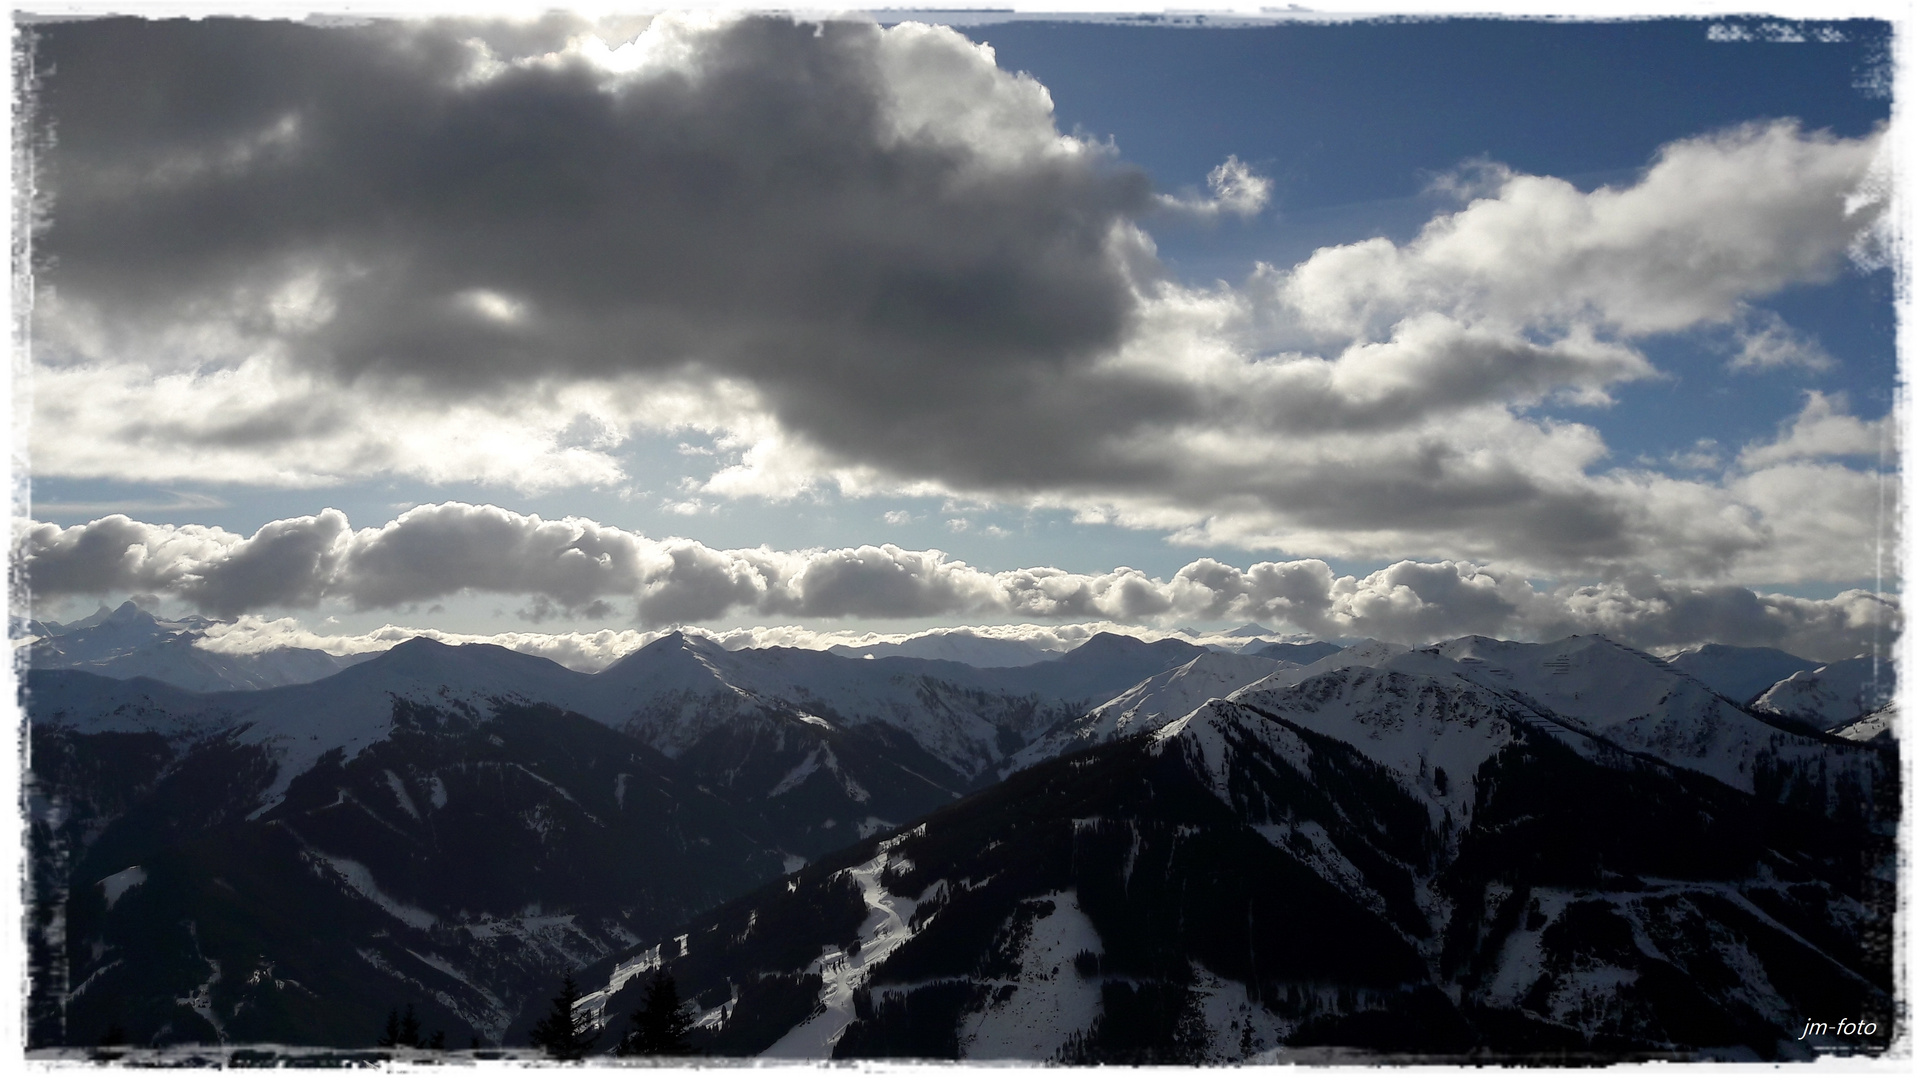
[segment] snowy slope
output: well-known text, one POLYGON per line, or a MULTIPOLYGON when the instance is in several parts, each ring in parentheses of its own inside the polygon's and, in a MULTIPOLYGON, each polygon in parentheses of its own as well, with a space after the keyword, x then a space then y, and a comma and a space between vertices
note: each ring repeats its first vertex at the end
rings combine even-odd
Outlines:
POLYGON ((740 716, 784 708, 848 729, 879 724, 903 733, 937 759, 963 776, 976 776, 996 766, 1010 751, 1068 716, 1071 704, 1095 693, 1101 702, 1145 677, 1204 653, 1197 645, 1171 640, 1150 643, 1103 633, 1065 656, 1020 667, 980 669, 949 661, 898 657, 855 659, 815 650, 776 648, 731 652, 702 637, 670 634, 594 675, 593 701, 578 710, 632 731, 671 756, 740 716))
POLYGON ((1863 656, 1818 667, 1800 670, 1774 684, 1752 704, 1754 709, 1810 724, 1823 730, 1846 724, 1884 706, 1893 698, 1894 666, 1890 661, 1863 656))
MULTIPOLYGON (((1407 794, 1428 805, 1435 828, 1450 820, 1452 830, 1464 829, 1470 821, 1476 793, 1474 778, 1484 763, 1512 741, 1521 718, 1532 714, 1515 702, 1453 673, 1396 671, 1390 661, 1386 668, 1348 667, 1288 686, 1257 684, 1235 693, 1227 700, 1345 743, 1394 774, 1407 794)), ((1212 762, 1220 759, 1221 724, 1249 727, 1267 738, 1281 738, 1279 730, 1250 724, 1227 708, 1204 709, 1179 724, 1167 726, 1158 738, 1179 738, 1194 744, 1200 758, 1212 762)), ((1219 771, 1217 790, 1225 794, 1226 775, 1219 771)))
POLYGON ((1315 676, 1352 667, 1378 667, 1410 650, 1407 646, 1370 640, 1336 651, 1307 664, 1283 667, 1245 688, 1248 692, 1277 689, 1291 686, 1315 676))
POLYGON ((82 670, 117 679, 148 677, 184 689, 202 692, 260 689, 313 681, 340 671, 367 657, 339 657, 314 649, 282 648, 247 654, 217 653, 198 647, 211 620, 195 617, 179 620, 162 620, 129 601, 111 612, 104 608, 94 616, 74 624, 30 623, 34 637, 29 654, 30 667, 41 670, 62 669, 82 670))
POLYGON ((1293 643, 1256 641, 1241 647, 1238 651, 1244 654, 1262 656, 1301 665, 1305 665, 1340 651, 1342 647, 1326 642, 1293 643))
POLYGON ((238 744, 267 747, 280 766, 259 811, 278 803, 289 783, 331 750, 343 750, 348 760, 390 733, 398 700, 484 719, 493 715, 496 700, 528 704, 544 702, 564 706, 583 698, 588 677, 549 661, 490 645, 451 646, 417 637, 378 657, 316 682, 251 692, 192 694, 145 681, 42 679, 67 673, 37 673, 31 682, 30 715, 36 723, 57 723, 85 733, 108 731, 150 731, 203 734, 219 726, 232 730, 238 744))
POLYGON ((1782 679, 1819 666, 1814 662, 1776 649, 1708 644, 1663 657, 1669 667, 1685 672, 1736 702, 1745 704, 1782 679))
POLYGON ((940 660, 966 664, 977 668, 1020 667, 1058 658, 1059 654, 1019 641, 980 636, 962 629, 931 631, 910 637, 898 643, 882 642, 862 646, 836 645, 826 650, 835 655, 857 659, 895 657, 940 660))
POLYGON ((1856 742, 1890 743, 1894 741, 1898 720, 1898 706, 1893 704, 1888 704, 1853 723, 1844 725, 1832 731, 1834 735, 1856 742))
MULTIPOLYGON (((642 944, 637 953, 679 954, 674 976, 715 1022, 702 1035, 712 1052, 773 1057, 905 1058, 1161 1064, 1276 1060, 1317 1047, 1352 1047, 1361 1055, 1491 1053, 1494 1060, 1528 1060, 1544 1048, 1598 1062, 1620 1056, 1807 1057, 1793 1037, 1827 1000, 1883 1011, 1891 1001, 1891 962, 1865 945, 1891 925, 1862 869, 1885 862, 1893 841, 1854 825, 1762 812, 1755 798, 1699 774, 1615 749, 1492 683, 1534 687, 1518 656, 1468 665, 1431 650, 1364 649, 1356 663, 1294 681, 1294 671, 1206 703, 1143 740, 1119 740, 1048 760, 936 812, 908 832, 847 850, 686 925, 678 950, 642 944)), ((1603 667, 1610 657, 1556 642, 1543 664, 1603 667)), ((615 958, 591 975, 596 988, 632 965, 615 958)))
POLYGON ((859 660, 818 651, 782 648, 731 652, 704 638, 674 634, 654 642, 594 676, 593 704, 583 711, 629 730, 671 756, 744 715, 786 710, 844 729, 882 723, 906 734, 936 758, 966 776, 976 775, 1001 757, 1001 725, 1035 727, 1044 720, 1029 700, 991 691, 975 669, 951 663, 903 658, 859 660))
POLYGON ((176 635, 204 630, 211 621, 196 617, 183 620, 162 620, 130 601, 110 611, 103 606, 93 617, 63 626, 57 623, 31 623, 30 630, 35 634, 35 666, 64 666, 107 659, 176 635))
POLYGON ((236 711, 224 696, 191 692, 149 678, 117 679, 82 671, 51 670, 29 672, 22 688, 28 719, 35 726, 55 726, 83 734, 110 732, 158 734, 176 742, 192 741, 232 725, 236 711))
POLYGON ((1003 776, 1064 753, 1156 728, 1165 722, 1185 715, 1210 699, 1224 696, 1292 665, 1264 657, 1210 651, 1178 667, 1146 679, 1091 712, 1053 729, 1009 758, 999 769, 1003 776))

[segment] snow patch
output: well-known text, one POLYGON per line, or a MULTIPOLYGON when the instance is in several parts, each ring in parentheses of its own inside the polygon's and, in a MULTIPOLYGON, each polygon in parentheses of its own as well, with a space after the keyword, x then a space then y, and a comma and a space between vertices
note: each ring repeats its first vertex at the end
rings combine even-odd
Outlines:
POLYGON ((400 808, 417 821, 421 820, 421 815, 407 792, 404 782, 392 769, 385 769, 384 773, 389 786, 393 792, 400 808))
POLYGON ((1211 1062, 1231 1062, 1248 1061, 1279 1046, 1297 1025, 1275 1015, 1262 1005, 1250 999, 1247 986, 1240 982, 1223 978, 1196 961, 1192 963, 1193 978, 1188 990, 1196 1001, 1208 1038, 1204 1059, 1211 1062))
POLYGON ((109 911, 128 890, 143 883, 148 876, 142 867, 135 865, 101 879, 97 883, 103 890, 109 911))
POLYGON ((343 857, 329 855, 309 848, 304 854, 310 859, 325 864, 351 889, 405 924, 418 929, 431 929, 438 921, 431 913, 393 898, 379 888, 368 868, 359 862, 343 857))
POLYGON ((1056 1057, 1069 1038, 1090 1028, 1101 1012, 1101 979, 1081 977, 1074 964, 1074 957, 1084 951, 1100 954, 1103 945, 1090 919, 1077 906, 1077 892, 1070 890, 1035 898, 1053 903, 1053 911, 1033 921, 1016 963, 1020 972, 1013 980, 995 980, 986 984, 995 988, 985 1009, 962 1020, 959 1038, 961 1057, 977 1060, 1047 1061, 1056 1057))
POLYGON ((870 816, 856 824, 856 830, 860 839, 867 839, 876 834, 888 831, 896 827, 897 823, 888 822, 874 816, 870 816))
POLYGON ((885 850, 914 832, 882 843, 882 851, 869 861, 836 873, 834 877, 846 876, 855 882, 870 910, 858 933, 858 948, 850 954, 831 945, 805 970, 822 975, 823 983, 818 1006, 812 1016, 787 1033, 760 1055, 765 1059, 826 1060, 854 1017, 852 994, 869 980, 871 971, 916 933, 909 925, 919 902, 890 894, 879 881, 893 860, 885 850))

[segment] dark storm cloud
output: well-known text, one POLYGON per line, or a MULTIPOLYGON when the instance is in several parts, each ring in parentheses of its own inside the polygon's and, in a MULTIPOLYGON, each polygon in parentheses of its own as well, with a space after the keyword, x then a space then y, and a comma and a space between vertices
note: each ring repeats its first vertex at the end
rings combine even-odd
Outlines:
MULTIPOLYGON (((281 334, 307 362, 344 378, 398 379, 452 397, 540 377, 608 375, 694 366, 753 382, 787 423, 829 448, 927 463, 960 443, 981 447, 1008 403, 1027 400, 1042 408, 1162 409, 1175 404, 1121 382, 1065 388, 1065 374, 1120 342, 1136 303, 1123 267, 1108 248, 1114 227, 1151 203, 1147 180, 1094 152, 999 154, 991 131, 969 140, 900 127, 901 74, 884 68, 880 27, 751 18, 692 38, 698 58, 683 66, 621 79, 576 57, 478 75, 472 28, 452 23, 344 29, 214 20, 203 24, 112 21, 46 27, 37 56, 50 73, 42 109, 59 136, 43 172, 53 194, 53 223, 39 247, 53 285, 132 321, 135 311, 162 319, 304 270, 325 276, 333 318, 281 334)), ((1008 421, 1025 454, 1046 434, 1008 421)), ((554 48, 553 32, 497 47, 554 48)), ((975 467, 978 480, 1006 471, 1003 462, 975 467)), ((925 45, 939 60, 957 45, 945 40, 925 45)))

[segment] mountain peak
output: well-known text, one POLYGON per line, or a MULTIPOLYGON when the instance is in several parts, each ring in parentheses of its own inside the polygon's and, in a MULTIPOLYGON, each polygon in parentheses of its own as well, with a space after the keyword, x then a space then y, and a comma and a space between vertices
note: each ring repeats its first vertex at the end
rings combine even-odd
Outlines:
MULTIPOLYGON (((140 607, 135 601, 130 599, 108 613, 103 604, 99 612, 106 613, 100 624, 130 625, 141 624, 157 624, 160 620, 153 614, 140 607)), ((96 613, 96 618, 100 617, 100 613, 96 613)))

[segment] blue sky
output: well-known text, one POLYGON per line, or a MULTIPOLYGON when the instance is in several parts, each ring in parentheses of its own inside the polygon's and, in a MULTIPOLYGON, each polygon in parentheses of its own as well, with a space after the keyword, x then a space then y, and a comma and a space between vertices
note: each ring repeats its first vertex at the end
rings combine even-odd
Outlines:
MULTIPOLYGON (((889 422, 884 411, 834 417, 836 406, 789 387, 791 373, 744 360, 727 370, 760 395, 796 395, 766 399, 772 412, 740 414, 716 383, 699 390, 716 418, 688 427, 668 406, 597 429, 596 422, 537 437, 562 450, 575 438, 594 456, 599 479, 590 469, 530 480, 495 463, 430 469, 417 464, 437 452, 431 440, 401 449, 356 434, 358 455, 323 464, 298 443, 298 395, 264 407, 245 439, 194 429, 255 398, 219 397, 214 373, 242 369, 245 348, 289 350, 276 377, 316 378, 345 395, 342 416, 418 391, 421 417, 448 416, 504 384, 462 382, 465 359, 415 361, 396 323, 354 329, 375 336, 329 337, 353 315, 350 275, 317 278, 323 330, 276 330, 265 339, 240 318, 187 325, 180 310, 218 310, 214 293, 175 296, 165 318, 142 306, 174 282, 215 278, 254 258, 256 276, 284 272, 296 253, 355 251, 361 266, 401 266, 403 248, 378 249, 363 237, 329 241, 324 212, 298 230, 283 222, 183 253, 176 268, 165 249, 82 233, 61 208, 102 206, 101 221, 124 214, 131 235, 176 236, 161 209, 134 210, 102 178, 148 155, 205 153, 220 137, 266 148, 232 169, 299 168, 308 133, 320 129, 268 65, 236 62, 195 78, 156 60, 107 85, 111 61, 128 49, 149 55, 270 56, 282 48, 316 86, 336 77, 356 48, 378 53, 379 33, 365 35, 350 47, 240 34, 195 41, 192 30, 154 39, 151 26, 52 27, 42 55, 55 62, 42 112, 64 135, 47 159, 53 223, 43 246, 57 261, 43 264, 36 345, 57 399, 82 393, 81 371, 132 364, 154 381, 152 394, 130 381, 133 409, 173 388, 167 416, 100 433, 83 409, 37 412, 32 518, 49 525, 76 526, 122 511, 137 524, 217 527, 244 536, 280 519, 343 511, 354 529, 387 525, 401 510, 420 504, 492 504, 518 515, 576 516, 641 537, 688 537, 710 549, 767 548, 783 552, 892 543, 910 551, 935 549, 986 572, 1049 568, 1080 576, 1132 567, 1164 585, 1197 558, 1243 569, 1267 561, 1320 560, 1332 575, 1367 580, 1400 559, 1478 566, 1541 594, 1648 578, 1683 589, 1735 589, 1821 600, 1873 582, 1872 527, 1848 520, 1865 514, 1877 456, 1864 449, 1883 431, 1895 378, 1892 272, 1849 262, 1830 228, 1817 241, 1781 226, 1769 257, 1794 270, 1755 265, 1736 268, 1745 276, 1690 308, 1691 315, 1646 315, 1657 294, 1629 312, 1600 282, 1595 314, 1512 314, 1500 348, 1545 350, 1535 359, 1584 372, 1503 397, 1497 413, 1461 413, 1461 427, 1513 425, 1513 439, 1547 440, 1531 452, 1509 439, 1497 446, 1453 447, 1444 415, 1423 419, 1425 435, 1405 431, 1467 461, 1518 453, 1518 462, 1568 455, 1567 484, 1629 482, 1653 498, 1674 498, 1675 511, 1650 511, 1656 520, 1610 547, 1555 535, 1557 519, 1516 512, 1511 524, 1463 523, 1436 510, 1431 530, 1417 514, 1395 516, 1390 494, 1358 496, 1317 516, 1304 489, 1262 479, 1222 481, 1215 464, 1205 477, 1174 478, 1190 470, 1182 446, 1207 445, 1207 420, 1140 419, 1147 441, 1176 428, 1170 460, 1130 463, 1124 478, 1092 454, 1087 461, 1054 466, 1052 443, 1036 438, 1031 460, 974 448, 1020 439, 1044 421, 1013 421, 1008 434, 986 421, 942 416, 936 402, 901 399, 909 410, 924 410, 929 442, 922 454, 910 433, 869 435, 846 427, 889 422), (1843 470, 1853 501, 1811 523, 1768 518, 1768 496, 1750 476, 1765 463, 1843 470), (194 119, 166 113, 200 91, 234 96, 260 79, 264 101, 284 95, 289 112, 194 119), (114 126, 116 96, 151 80, 148 100, 163 102, 153 130, 135 134, 114 126), (1660 513, 1741 517, 1739 538, 1705 537, 1697 554, 1660 513), (757 453, 808 465, 755 469, 733 486, 711 482, 717 468, 757 453), (1858 548, 1848 556, 1814 560, 1792 545, 1858 548), (1760 348, 1770 360, 1733 364, 1742 348, 1760 348), (258 446, 255 462, 277 463, 252 469, 234 446, 258 446), (959 438, 948 458, 937 449, 939 438, 959 438), (162 447, 155 431, 189 432, 162 447), (1665 480, 1695 485, 1677 494, 1665 492, 1665 480), (180 419, 204 399, 208 416, 180 419), (1596 319, 1597 345, 1579 336, 1596 319)), ((1408 267, 1427 224, 1464 212, 1472 199, 1519 200, 1501 176, 1559 178, 1582 196, 1651 184, 1647 170, 1669 146, 1698 146, 1703 177, 1723 159, 1774 162, 1798 154, 1810 177, 1856 172, 1889 112, 1886 25, 1864 21, 1784 24, 1719 19, 1594 23, 1475 19, 1186 29, 1094 22, 990 21, 960 27, 972 41, 991 44, 999 69, 992 93, 1007 95, 1008 109, 1034 102, 1010 76, 1022 72, 1046 88, 1054 130, 1097 150, 1078 207, 1133 199, 1125 213, 1178 302, 1259 314, 1266 290, 1318 253, 1384 236, 1408 267), (1258 192, 1238 204, 1208 177, 1231 158, 1258 192), (1761 121, 1798 121, 1775 132, 1778 154, 1758 134, 1743 143, 1726 133, 1761 121)), ((331 586, 242 606, 264 615, 333 616, 337 626, 365 628, 404 616, 452 631, 483 633, 516 628, 532 594, 486 584, 512 575, 450 585, 430 598, 389 603, 331 586)), ((1297 320, 1275 331, 1278 336, 1232 346, 1254 374, 1293 356, 1330 361, 1367 341, 1386 347, 1421 314, 1419 303, 1438 303, 1456 327, 1479 328, 1486 304, 1553 302, 1551 297, 1499 300, 1518 286, 1490 278, 1481 292, 1433 301, 1434 281, 1393 315, 1393 332, 1378 327, 1348 344, 1324 338, 1307 347, 1297 320)), ((890 630, 954 622, 1013 622, 1033 607, 940 603, 731 608, 701 620, 716 625, 784 621, 890 630)), ((1061 607, 1059 616, 1113 615, 1224 626, 1250 613, 1282 618, 1288 608, 1272 599, 1213 609, 1061 607)), ((575 598, 542 624, 547 630, 647 622, 615 588, 597 608, 575 598)), ((49 612, 85 608, 114 588, 147 580, 163 596, 191 599, 188 578, 103 575, 96 592, 42 590, 49 612)), ((1736 262, 1742 229, 1764 232, 1767 220, 1722 222, 1708 239, 1685 241, 1713 254, 1702 278, 1736 262)), ((567 28, 489 32, 490 56, 533 55, 567 37, 567 28)), ((1249 469, 1315 468, 1261 442, 1276 435, 1252 417, 1249 469)), ((897 370, 928 372, 929 384, 963 375, 978 354, 957 345, 952 360, 901 361, 897 370)), ((518 312, 516 295, 477 287, 456 295, 476 311, 518 312)), ((576 370, 581 379, 607 379, 598 359, 544 362, 516 378, 576 370)), ((1523 634, 1528 626, 1508 586, 1502 625, 1523 634)), ((1340 303, 1362 303, 1366 283, 1338 277, 1340 303)), ((966 243, 929 226, 927 252, 966 243)), ((1540 506, 1583 499, 1543 483, 1540 506)), ((956 39, 939 38, 940 56, 964 67, 956 39)), ((1141 362, 1185 365, 1164 350, 1186 345, 1158 337, 1163 353, 1141 362)), ((1177 318, 1164 290, 1146 317, 1177 318)), ((757 271, 723 267, 715 281, 752 277, 757 271)), ((1008 173, 1006 192, 1023 192, 1028 173, 1008 173)), ((453 244, 421 223, 422 244, 453 244)), ((554 138, 555 155, 588 153, 554 138)), ((1561 271, 1575 274, 1586 255, 1568 256, 1561 271)), ((1623 522, 1639 512, 1626 501, 1613 517, 1623 522)), ((970 408, 993 411, 989 389, 970 408)), ((746 49, 738 33, 715 48, 746 49)), ((403 280, 406 289, 426 281, 424 269, 403 280)), ((967 153, 1014 152, 967 143, 967 153)), ((778 307, 786 294, 768 294, 758 302, 778 307)), ((607 47, 619 47, 622 36, 602 33, 607 47)), ((933 207, 923 217, 938 218, 947 207, 933 207)))

